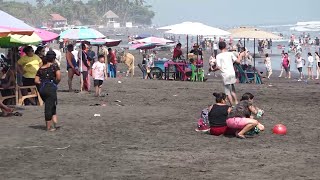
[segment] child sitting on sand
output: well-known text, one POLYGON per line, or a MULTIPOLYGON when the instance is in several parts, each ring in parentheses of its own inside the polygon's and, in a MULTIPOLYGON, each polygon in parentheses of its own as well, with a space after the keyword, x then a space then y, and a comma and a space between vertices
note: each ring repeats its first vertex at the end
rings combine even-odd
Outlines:
POLYGON ((98 57, 98 61, 95 62, 92 67, 92 76, 94 80, 95 94, 96 98, 97 97, 101 96, 102 86, 104 79, 107 79, 107 72, 105 62, 105 56, 103 55, 99 55, 98 57))
POLYGON ((216 57, 215 59, 216 56, 213 52, 209 60, 209 67, 208 74, 209 76, 211 72, 214 72, 214 76, 216 77, 215 71, 214 70, 216 67, 216 57))
POLYGON ((210 126, 210 134, 212 135, 219 136, 223 134, 226 134, 228 128, 226 122, 227 117, 231 110, 231 108, 230 106, 226 104, 226 99, 227 97, 225 93, 213 93, 213 97, 214 95, 216 99, 216 104, 213 104, 211 107, 210 105, 208 117, 210 126))
POLYGON ((253 97, 248 94, 250 93, 246 93, 241 100, 240 103, 235 106, 231 111, 226 122, 228 127, 237 130, 235 135, 239 138, 244 139, 246 139, 245 134, 250 131, 256 127, 261 131, 265 130, 264 129, 264 126, 256 120, 251 117, 252 114, 262 114, 264 113, 258 110, 260 109, 255 108, 252 103, 253 97))

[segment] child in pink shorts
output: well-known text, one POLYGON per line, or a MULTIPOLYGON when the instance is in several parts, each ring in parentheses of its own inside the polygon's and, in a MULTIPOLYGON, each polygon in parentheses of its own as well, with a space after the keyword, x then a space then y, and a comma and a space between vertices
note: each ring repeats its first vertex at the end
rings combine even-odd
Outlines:
POLYGON ((254 106, 253 108, 252 101, 250 100, 243 100, 243 98, 242 97, 242 101, 233 108, 230 113, 227 120, 226 121, 228 127, 237 130, 236 135, 239 138, 244 139, 245 137, 245 133, 249 132, 251 130, 256 127, 260 129, 259 130, 263 131, 265 127, 256 120, 252 118, 250 118, 252 113, 257 114, 258 112, 254 106))

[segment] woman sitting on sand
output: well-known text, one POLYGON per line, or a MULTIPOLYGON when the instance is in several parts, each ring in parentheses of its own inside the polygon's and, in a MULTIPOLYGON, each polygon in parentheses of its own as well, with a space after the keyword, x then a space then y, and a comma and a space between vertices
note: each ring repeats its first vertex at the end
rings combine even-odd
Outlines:
POLYGON ((265 127, 256 120, 250 117, 252 113, 254 114, 258 114, 258 112, 256 108, 252 105, 252 100, 247 100, 241 99, 240 103, 235 106, 231 111, 226 121, 227 125, 229 128, 237 130, 235 135, 239 138, 244 139, 246 138, 244 134, 248 132, 251 130, 256 127, 260 130, 263 131, 265 127))
POLYGON ((46 127, 48 131, 54 131, 56 130, 57 118, 56 112, 57 98, 57 84, 60 82, 61 78, 60 68, 59 67, 55 62, 56 55, 54 51, 48 51, 46 57, 44 58, 43 65, 38 71, 34 82, 40 86, 39 90, 42 98, 45 103, 45 115, 46 127), (51 122, 53 126, 51 129, 51 122))
POLYGON ((216 99, 216 104, 213 105, 209 107, 209 112, 208 116, 210 127, 210 134, 212 135, 219 136, 226 133, 228 128, 226 122, 227 117, 231 110, 231 108, 230 106, 226 104, 226 99, 227 97, 225 93, 213 93, 213 97, 214 95, 216 99))

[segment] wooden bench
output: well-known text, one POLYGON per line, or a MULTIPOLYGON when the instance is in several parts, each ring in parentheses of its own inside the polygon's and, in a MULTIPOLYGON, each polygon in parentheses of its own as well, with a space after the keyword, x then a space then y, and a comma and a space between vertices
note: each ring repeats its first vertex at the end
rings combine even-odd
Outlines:
POLYGON ((38 102, 37 104, 41 106, 43 105, 43 100, 42 100, 39 92, 38 91, 36 86, 20 86, 22 87, 18 87, 18 102, 17 104, 21 106, 24 105, 24 100, 32 98, 35 98, 38 102), (25 95, 22 95, 26 92, 29 92, 25 95))

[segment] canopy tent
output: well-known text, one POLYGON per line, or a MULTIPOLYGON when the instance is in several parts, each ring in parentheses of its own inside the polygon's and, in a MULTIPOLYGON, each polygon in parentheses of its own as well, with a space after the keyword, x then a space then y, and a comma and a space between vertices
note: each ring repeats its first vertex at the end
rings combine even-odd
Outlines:
POLYGON ((53 40, 59 37, 59 34, 58 34, 48 31, 41 29, 35 29, 35 33, 41 38, 42 42, 48 42, 53 40))
POLYGON ((62 39, 79 40, 85 40, 94 39, 105 38, 105 36, 101 33, 98 31, 94 29, 90 28, 80 27, 82 28, 73 29, 69 29, 60 33, 60 38, 62 39))
POLYGON ((163 38, 153 37, 149 37, 147 38, 141 39, 130 42, 128 43, 131 44, 146 43, 152 43, 156 44, 165 45, 169 43, 174 43, 174 41, 163 38))
POLYGON ((108 47, 112 47, 117 46, 123 41, 120 39, 117 40, 113 39, 95 39, 91 40, 88 40, 88 42, 92 45, 104 45, 108 47))
MULTIPOLYGON (((243 28, 238 28, 238 30, 232 30, 234 33, 232 35, 233 38, 245 38, 254 39, 254 70, 255 72, 256 62, 255 49, 256 44, 255 46, 256 39, 282 39, 282 37, 276 35, 271 33, 254 28, 245 28, 241 27, 243 28)), ((256 74, 255 75, 256 77, 256 74)), ((256 78, 255 79, 256 81, 256 78)))

